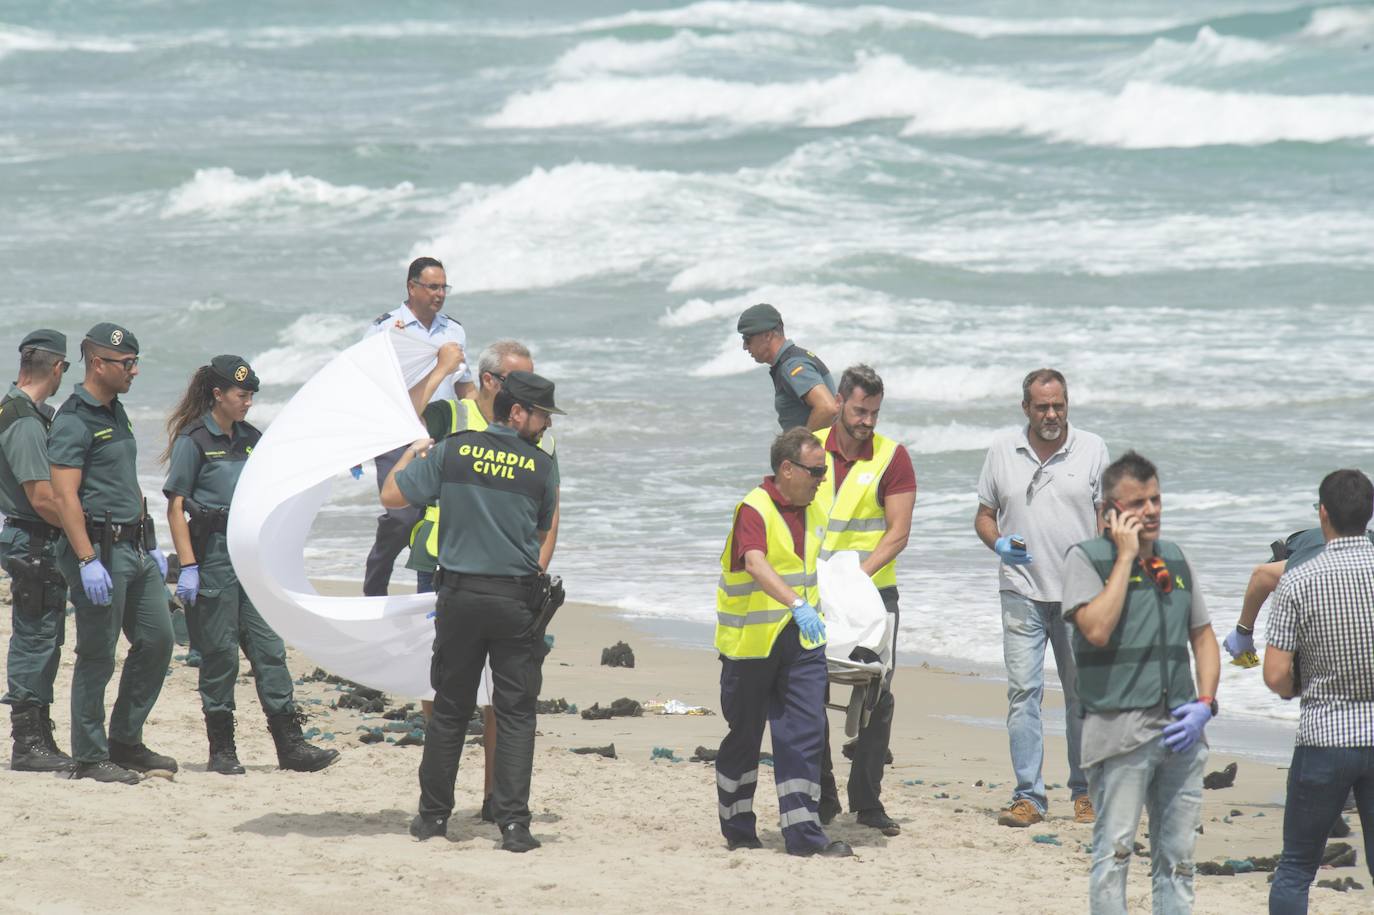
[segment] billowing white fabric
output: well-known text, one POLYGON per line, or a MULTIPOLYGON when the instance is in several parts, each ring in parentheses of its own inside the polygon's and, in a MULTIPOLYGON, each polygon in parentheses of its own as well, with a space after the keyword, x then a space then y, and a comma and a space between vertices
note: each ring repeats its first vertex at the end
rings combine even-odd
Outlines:
POLYGON ((884 657, 887 614, 882 598, 869 576, 862 571, 858 554, 853 551, 841 551, 818 561, 817 568, 820 602, 824 613, 827 638, 826 655, 832 658, 848 660, 855 646, 867 648, 884 657))
POLYGON ((246 463, 233 498, 227 532, 229 553, 238 579, 263 617, 287 642, 333 673, 383 691, 411 697, 431 698, 429 675, 434 627, 428 615, 434 608, 434 594, 400 594, 383 597, 319 596, 304 572, 304 545, 315 516, 331 491, 333 478, 347 469, 426 435, 409 399, 408 389, 437 363, 434 345, 393 331, 372 335, 337 356, 298 390, 268 429, 246 463))

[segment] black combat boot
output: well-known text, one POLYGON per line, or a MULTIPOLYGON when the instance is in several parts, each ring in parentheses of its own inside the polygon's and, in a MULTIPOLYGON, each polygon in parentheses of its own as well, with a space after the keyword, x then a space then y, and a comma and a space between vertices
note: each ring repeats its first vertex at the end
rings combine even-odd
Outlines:
POLYGON ((227 775, 240 775, 246 773, 237 756, 234 735, 234 718, 231 711, 204 712, 209 748, 209 758, 206 771, 227 775))
MULTIPOLYGON (((44 705, 39 708, 40 716, 42 723, 42 734, 45 744, 51 752, 59 756, 67 757, 65 753, 60 749, 55 739, 55 726, 50 713, 50 706, 44 705)), ((76 765, 73 759, 70 764, 76 765)))
POLYGON ((154 752, 143 743, 127 744, 111 739, 108 743, 110 761, 123 768, 138 773, 146 773, 152 771, 164 771, 174 773, 178 772, 178 763, 174 758, 154 752))
POLYGON ((13 746, 11 760, 12 771, 44 772, 67 771, 74 766, 73 760, 58 750, 43 719, 43 709, 36 706, 13 706, 11 711, 13 746))
POLYGON ((314 746, 304 739, 300 726, 307 718, 298 711, 288 711, 269 716, 268 726, 276 747, 280 768, 293 771, 308 772, 318 771, 332 764, 339 756, 338 751, 314 746))

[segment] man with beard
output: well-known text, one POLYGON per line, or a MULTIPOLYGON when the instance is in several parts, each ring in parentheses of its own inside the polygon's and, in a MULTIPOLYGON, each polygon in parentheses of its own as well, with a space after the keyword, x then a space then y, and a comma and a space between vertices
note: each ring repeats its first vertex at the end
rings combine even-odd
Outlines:
POLYGON ((1102 438, 1068 424, 1067 384, 1063 375, 1050 367, 1031 371, 1024 379, 1022 408, 1029 425, 1001 434, 988 451, 978 485, 979 506, 973 523, 978 537, 1001 558, 999 581, 1009 705, 1007 724, 1016 785, 1010 804, 998 818, 1001 825, 1024 828, 1042 820, 1048 809, 1043 776, 1043 731, 1041 720, 1046 642, 1051 645, 1064 694, 1070 789, 1076 822, 1091 823, 1095 817, 1080 762, 1082 720, 1075 686, 1076 671, 1068 633, 1061 611, 1064 556, 1070 547, 1096 534, 1098 509, 1102 499, 1101 476, 1110 459, 1102 438))
MULTIPOLYGON (((875 432, 884 394, 883 380, 868 365, 860 364, 844 370, 839 386, 839 415, 834 427, 815 432, 825 450, 828 473, 815 498, 828 516, 825 536, 819 554, 821 560, 841 551, 857 551, 862 570, 871 577, 888 612, 894 615, 894 640, 899 614, 895 562, 908 543, 916 492, 916 477, 906 447, 875 432)), ((888 750, 894 708, 890 674, 880 699, 852 746, 852 765, 847 787, 849 809, 856 814, 858 822, 892 836, 900 833, 900 826, 886 814, 880 799, 883 770, 888 750)), ((827 824, 840 809, 827 739, 821 783, 822 793, 819 810, 822 824, 827 824)))
POLYGON ((529 797, 536 721, 535 704, 542 683, 543 633, 536 620, 537 607, 548 594, 548 580, 540 564, 541 547, 548 536, 557 504, 559 479, 556 461, 535 444, 561 410, 554 405, 554 383, 530 372, 511 371, 493 402, 493 422, 484 430, 460 431, 435 445, 428 437, 409 446, 383 484, 381 503, 388 508, 439 504, 437 591, 431 683, 436 692, 419 773, 421 791, 419 810, 409 829, 420 840, 445 835, 454 804, 454 787, 468 722, 472 716, 484 663, 490 658, 498 735, 491 811, 502 834, 502 849, 523 853, 541 845, 530 833, 529 797))

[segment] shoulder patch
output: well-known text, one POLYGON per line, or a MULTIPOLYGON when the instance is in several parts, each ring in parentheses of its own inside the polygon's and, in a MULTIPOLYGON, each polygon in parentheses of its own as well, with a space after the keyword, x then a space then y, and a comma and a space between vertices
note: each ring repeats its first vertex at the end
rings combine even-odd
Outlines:
POLYGON ((372 323, 374 325, 381 325, 390 318, 392 313, 389 311, 378 316, 372 323))

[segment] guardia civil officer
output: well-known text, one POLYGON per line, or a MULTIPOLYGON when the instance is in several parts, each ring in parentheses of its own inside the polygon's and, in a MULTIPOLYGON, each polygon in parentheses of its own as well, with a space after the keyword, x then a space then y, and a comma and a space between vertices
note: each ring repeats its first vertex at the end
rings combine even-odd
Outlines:
POLYGON ((161 691, 174 639, 165 586, 166 559, 158 548, 137 477, 137 448, 132 426, 118 395, 126 393, 139 372, 139 345, 133 333, 113 323, 100 323, 91 328, 81 345, 86 375, 54 417, 49 438, 52 486, 66 542, 58 560, 76 611, 77 650, 72 683, 72 754, 77 763, 72 777, 135 784, 139 772, 177 769, 176 759, 151 751, 143 742, 143 726, 161 691), (130 641, 106 738, 104 695, 115 665, 115 649, 121 629, 130 641))
POLYGON ((18 379, 0 404, 0 508, 6 519, 0 535, 0 563, 11 578, 12 626, 7 663, 7 689, 3 701, 11 706, 13 747, 10 767, 16 771, 59 771, 71 768, 72 760, 59 749, 54 739, 50 709, 65 631, 66 585, 55 564, 61 529, 51 486, 47 442, 52 410, 45 402, 58 390, 67 367, 65 334, 46 328, 32 332, 21 341, 18 379))
POLYGON ((824 623, 818 612, 817 561, 826 522, 825 510, 813 500, 828 470, 822 445, 804 428, 798 426, 777 436, 769 453, 774 474, 748 493, 735 509, 733 525, 721 556, 715 646, 721 657, 721 709, 730 729, 720 746, 716 764, 720 825, 729 849, 760 848, 753 805, 758 776, 759 750, 765 724, 771 729, 781 829, 787 851, 795 855, 852 856, 849 844, 828 840, 818 816, 819 783, 826 726, 824 695, 827 682, 824 623))
POLYGON ((739 318, 737 328, 743 339, 743 347, 757 363, 769 365, 775 391, 774 404, 780 426, 784 431, 799 425, 813 431, 831 426, 838 412, 835 381, 824 362, 814 353, 799 346, 787 338, 781 315, 773 305, 760 303, 746 309, 739 318))
MULTIPOLYGON (((534 372, 534 363, 529 349, 517 340, 505 339, 490 343, 480 354, 477 373, 479 386, 475 396, 431 401, 432 392, 441 388, 454 363, 449 343, 441 346, 435 368, 410 391, 431 439, 438 441, 464 430, 486 431, 494 414, 495 398, 509 373, 515 371, 534 372)), ((422 520, 412 528, 407 567, 416 571, 418 592, 434 591, 433 576, 437 568, 439 508, 438 504, 426 506, 422 520)), ((485 821, 494 822, 491 806, 497 737, 494 713, 490 704, 491 673, 489 667, 484 672, 478 699, 483 711, 484 800, 480 816, 485 821)), ((560 514, 556 508, 552 525, 541 546, 540 565, 547 570, 554 554, 560 514)), ((550 427, 536 441, 540 448, 557 460, 555 435, 550 427)), ((422 704, 426 717, 432 712, 432 702, 425 700, 422 704)))
POLYGON ((547 537, 556 507, 559 477, 556 462, 535 444, 557 414, 553 383, 531 372, 510 372, 494 402, 493 422, 485 431, 462 431, 434 445, 428 438, 408 447, 383 485, 381 500, 386 507, 440 505, 435 640, 430 678, 436 694, 419 773, 419 812, 410 825, 411 834, 422 840, 445 833, 454 804, 454 783, 484 661, 490 659, 498 734, 492 812, 502 834, 502 849, 522 853, 541 845, 530 833, 528 801, 534 748, 535 704, 542 682, 543 635, 537 614, 547 594, 548 580, 539 564, 540 546, 547 537))
POLYGON ((237 355, 220 355, 196 370, 186 391, 168 421, 169 446, 162 458, 170 463, 164 490, 168 500, 168 523, 180 564, 176 593, 187 609, 187 621, 202 656, 199 684, 209 746, 208 770, 226 775, 243 774, 234 739, 234 686, 238 675, 240 646, 252 667, 254 682, 276 749, 280 769, 317 772, 338 759, 338 751, 314 747, 302 737, 301 722, 305 719, 294 701, 292 679, 286 665, 286 645, 257 611, 237 580, 227 549, 226 530, 233 492, 246 461, 262 434, 245 419, 260 381, 247 362, 237 355))

